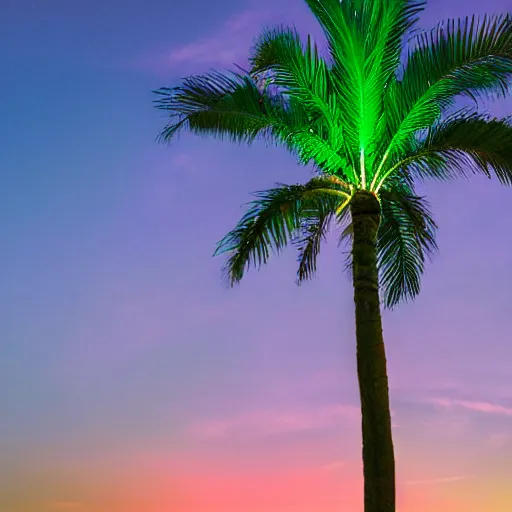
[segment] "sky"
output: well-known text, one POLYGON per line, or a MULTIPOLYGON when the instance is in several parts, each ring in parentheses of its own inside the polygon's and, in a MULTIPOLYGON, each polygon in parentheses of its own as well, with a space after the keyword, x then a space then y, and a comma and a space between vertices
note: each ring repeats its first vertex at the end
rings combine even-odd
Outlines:
MULTIPOLYGON (((222 258, 211 257, 216 243, 238 220, 251 193, 279 182, 298 183, 311 175, 283 150, 256 144, 250 148, 184 134, 169 146, 154 143, 166 120, 152 107, 152 89, 176 84, 188 74, 244 65, 251 42, 264 25, 295 23, 302 32, 320 33, 302 0, 187 2, 155 0, 0 0, 0 244, 0 510, 12 512, 362 512, 362 476, 352 290, 344 270, 344 256, 331 238, 320 254, 318 278, 298 288, 295 284, 295 253, 291 249, 259 271, 249 272, 239 288, 227 289, 221 277, 222 258)), ((509 307, 512 300, 512 191, 486 179, 424 186, 438 223, 440 252, 426 271, 420 298, 384 315, 397 467, 398 512, 509 512, 512 508, 512 342, 509 307)), ((506 10, 507 0, 431 0, 420 21, 423 28, 449 17, 506 10)), ((511 98, 490 107, 496 116, 512 113, 511 98)))

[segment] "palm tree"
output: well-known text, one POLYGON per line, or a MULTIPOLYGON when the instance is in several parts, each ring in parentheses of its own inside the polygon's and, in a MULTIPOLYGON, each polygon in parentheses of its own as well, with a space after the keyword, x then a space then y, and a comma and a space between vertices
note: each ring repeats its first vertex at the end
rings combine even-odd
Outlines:
POLYGON ((512 185, 512 120, 493 118, 477 111, 479 98, 508 95, 512 70, 512 19, 511 14, 450 20, 427 32, 412 31, 425 4, 419 0, 305 0, 325 33, 328 51, 323 57, 310 37, 304 42, 294 28, 279 27, 262 32, 250 53, 250 69, 233 72, 213 72, 184 79, 178 87, 160 89, 156 105, 170 117, 159 138, 168 142, 183 129, 248 144, 262 138, 294 152, 302 164, 312 164, 316 174, 307 184, 282 185, 257 194, 239 223, 218 245, 216 254, 227 253, 226 273, 232 286, 240 281, 249 266, 259 267, 290 242, 298 247, 298 283, 313 277, 322 240, 333 225, 340 229, 340 238, 352 242, 351 267, 354 291, 358 373, 362 419, 365 512, 395 512, 395 465, 391 426, 387 371, 381 319, 381 299, 389 309, 418 294, 425 261, 436 249, 435 224, 426 201, 415 192, 415 182, 426 179, 444 180, 477 173, 512 185), (467 97, 475 104, 462 110, 455 107, 456 98, 467 97))

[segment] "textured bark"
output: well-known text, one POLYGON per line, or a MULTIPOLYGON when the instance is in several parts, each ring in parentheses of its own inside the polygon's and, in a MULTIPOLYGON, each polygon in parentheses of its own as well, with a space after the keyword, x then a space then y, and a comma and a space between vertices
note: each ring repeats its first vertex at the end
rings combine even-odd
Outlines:
POLYGON ((353 278, 356 322, 357 365, 361 405, 362 421, 364 483, 364 512, 395 512, 395 465, 391 426, 388 383, 385 351, 383 339, 379 293, 376 247, 377 233, 380 220, 380 204, 373 194, 364 191, 356 193, 351 204, 351 210, 353 226, 353 278))

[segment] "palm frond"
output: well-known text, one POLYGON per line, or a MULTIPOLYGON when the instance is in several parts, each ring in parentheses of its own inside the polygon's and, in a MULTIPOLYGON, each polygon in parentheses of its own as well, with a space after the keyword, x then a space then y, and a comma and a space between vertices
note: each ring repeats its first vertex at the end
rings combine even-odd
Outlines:
POLYGON ((404 88, 404 94, 418 97, 423 95, 428 88, 432 99, 441 105, 452 100, 454 95, 464 94, 472 98, 479 94, 492 93, 507 94, 512 73, 512 16, 507 14, 480 17, 475 16, 448 20, 439 24, 434 30, 417 36, 415 47, 409 54, 401 82, 404 88))
POLYGON ((257 83, 251 76, 232 72, 228 73, 212 72, 207 74, 188 77, 184 79, 181 85, 173 88, 162 88, 154 92, 160 97, 155 100, 156 107, 166 113, 170 120, 160 135, 159 139, 167 143, 179 131, 185 129, 194 133, 209 134, 220 138, 227 137, 237 142, 250 143, 259 136, 271 135, 272 130, 278 130, 285 126, 294 127, 303 123, 301 117, 305 111, 299 107, 288 110, 279 97, 275 98, 260 90, 257 83))
POLYGON ((297 103, 307 110, 308 114, 306 125, 309 131, 313 132, 324 141, 323 146, 328 145, 331 153, 337 153, 337 160, 342 161, 340 167, 346 169, 350 167, 348 163, 352 155, 347 149, 343 132, 343 124, 340 120, 341 116, 327 62, 319 54, 318 48, 308 35, 305 46, 295 28, 277 27, 263 32, 256 41, 250 56, 251 73, 256 74, 266 73, 264 80, 276 87, 286 96, 292 109, 297 103))
POLYGON ((423 1, 392 0, 371 2, 358 0, 305 0, 323 28, 328 41, 334 64, 331 71, 336 82, 339 99, 343 109, 346 138, 353 153, 358 156, 357 161, 363 189, 372 175, 373 160, 381 142, 381 133, 385 128, 383 92, 399 63, 402 39, 404 35, 416 21, 418 13, 423 9, 423 1))
POLYGON ((342 228, 348 225, 347 220, 349 212, 348 206, 351 198, 350 196, 341 202, 338 194, 330 195, 326 188, 324 194, 323 201, 313 209, 305 210, 303 213, 301 229, 300 228, 301 235, 293 241, 298 248, 298 260, 299 266, 297 274, 297 283, 300 284, 304 281, 313 278, 316 272, 317 264, 317 258, 321 248, 321 243, 325 240, 333 220, 336 220, 337 227, 342 228))
POLYGON ((444 180, 460 177, 467 177, 471 174, 479 173, 489 178, 494 174, 500 182, 506 185, 512 185, 512 118, 499 119, 469 111, 465 110, 455 113, 444 120, 435 124, 426 134, 423 140, 419 141, 415 150, 389 170, 387 174, 392 174, 393 169, 404 170, 414 178, 444 180))
POLYGON ((288 93, 300 100, 311 104, 312 110, 317 109, 323 114, 329 114, 327 101, 333 90, 327 63, 319 53, 317 45, 308 37, 305 45, 303 44, 300 35, 294 27, 275 27, 263 31, 256 40, 249 57, 251 68, 250 73, 254 75, 265 73, 265 79, 270 83, 281 87, 288 93))
POLYGON ((354 167, 348 164, 345 158, 333 149, 329 143, 319 135, 310 129, 304 128, 289 131, 289 133, 283 138, 289 146, 290 151, 297 155, 301 164, 306 165, 313 162, 318 169, 324 174, 336 176, 353 185, 358 185, 359 179, 354 167))
POLYGON ((407 187, 402 185, 381 193, 381 222, 379 227, 377 244, 380 285, 383 291, 384 305, 388 308, 392 308, 401 302, 413 299, 419 293, 421 276, 424 270, 425 257, 430 257, 437 249, 435 238, 436 224, 431 215, 428 204, 423 198, 413 195, 407 187))
POLYGON ((351 182, 355 182, 353 168, 332 144, 340 145, 329 135, 332 131, 322 126, 322 116, 318 116, 319 122, 311 121, 312 112, 311 106, 295 98, 291 100, 282 94, 272 94, 253 77, 235 73, 224 74, 216 72, 207 74, 189 77, 180 86, 173 88, 163 88, 154 92, 160 96, 155 102, 158 109, 166 112, 170 121, 161 133, 159 139, 164 142, 168 142, 180 131, 185 129, 194 133, 212 135, 219 138, 227 137, 235 142, 251 144, 256 138, 263 138, 268 142, 285 146, 288 150, 298 155, 300 163, 306 165, 312 161, 326 173, 338 175, 351 182))
POLYGON ((402 78, 391 83, 387 90, 388 139, 389 143, 384 159, 396 153, 406 154, 410 140, 418 130, 429 128, 454 101, 459 96, 467 96, 471 98, 494 93, 506 95, 512 75, 512 17, 508 14, 481 18, 474 17, 448 21, 439 25, 435 30, 418 35, 412 50, 409 54, 402 78))
POLYGON ((301 226, 301 235, 294 241, 299 253, 297 260, 299 264, 297 275, 297 284, 312 278, 316 272, 317 264, 317 257, 320 252, 321 244, 325 239, 334 216, 333 209, 327 206, 321 209, 312 216, 303 219, 301 226))
POLYGON ((325 217, 350 195, 336 178, 315 177, 304 185, 286 185, 280 184, 277 188, 255 193, 256 199, 249 204, 249 208, 235 228, 218 243, 215 255, 228 253, 228 259, 224 269, 231 286, 240 281, 247 269, 251 266, 258 268, 269 260, 271 254, 280 252, 286 245, 304 235, 303 230, 311 225, 312 219, 325 217))
POLYGON ((286 95, 306 106, 310 116, 320 120, 325 117, 332 127, 337 128, 332 122, 334 114, 332 100, 333 89, 326 61, 320 56, 316 45, 309 36, 305 45, 303 45, 299 34, 294 28, 284 27, 278 27, 263 31, 256 41, 249 58, 252 74, 266 73, 264 80, 278 88, 286 95))

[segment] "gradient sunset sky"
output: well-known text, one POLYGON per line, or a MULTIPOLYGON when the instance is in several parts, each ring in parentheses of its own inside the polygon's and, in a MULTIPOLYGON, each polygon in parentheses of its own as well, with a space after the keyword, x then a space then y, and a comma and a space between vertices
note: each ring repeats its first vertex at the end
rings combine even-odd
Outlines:
MULTIPOLYGON (((362 479, 352 291, 342 254, 332 239, 321 253, 318 278, 298 288, 295 284, 295 252, 291 249, 259 272, 250 272, 239 288, 227 290, 221 279, 222 258, 212 258, 215 243, 236 223, 251 192, 271 187, 276 181, 295 183, 310 175, 282 150, 260 144, 247 148, 186 135, 165 147, 153 141, 166 120, 152 107, 152 89, 172 85, 190 73, 245 64, 251 40, 264 25, 294 22, 301 31, 320 33, 303 0, 260 1, 94 0, 0 0, 0 241, 0 511, 5 512, 362 512, 362 479)), ((467 182, 424 186, 438 222, 440 253, 428 267, 419 300, 384 315, 397 460, 398 512, 511 512, 512 503, 512 191, 482 178, 467 182)), ((424 28, 451 16, 511 10, 508 0, 431 0, 421 22, 424 28)), ((511 98, 490 108, 498 116, 512 113, 511 98)))

